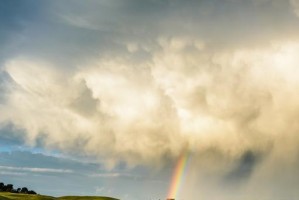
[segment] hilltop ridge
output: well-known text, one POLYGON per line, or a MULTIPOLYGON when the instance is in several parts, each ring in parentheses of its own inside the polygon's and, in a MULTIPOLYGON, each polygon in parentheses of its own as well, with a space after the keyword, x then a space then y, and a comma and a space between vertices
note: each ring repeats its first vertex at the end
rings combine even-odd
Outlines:
POLYGON ((118 199, 110 197, 90 196, 69 196, 55 197, 37 194, 36 192, 32 190, 28 190, 28 189, 29 188, 25 187, 14 189, 13 184, 8 184, 6 185, 2 182, 0 182, 0 200, 118 200, 118 199))
POLYGON ((42 195, 22 194, 18 194, 5 192, 1 192, 0 195, 0 200, 120 200, 115 198, 110 197, 92 196, 71 196, 55 197, 42 195))

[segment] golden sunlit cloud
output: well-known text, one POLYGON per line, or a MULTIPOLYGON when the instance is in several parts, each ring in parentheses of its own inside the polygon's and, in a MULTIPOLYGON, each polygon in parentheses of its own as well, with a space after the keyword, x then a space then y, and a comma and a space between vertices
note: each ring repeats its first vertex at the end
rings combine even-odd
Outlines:
POLYGON ((298 97, 295 91, 299 88, 297 63, 298 43, 294 42, 275 44, 267 48, 237 50, 229 52, 210 53, 204 49, 203 42, 187 39, 160 39, 161 50, 152 50, 153 61, 136 65, 132 61, 123 58, 98 60, 80 68, 72 75, 61 73, 46 63, 22 58, 12 60, 6 63, 6 71, 17 85, 10 91, 8 104, 2 110, 1 121, 12 121, 18 128, 26 130, 28 144, 34 144, 37 139, 42 137, 46 146, 68 151, 78 147, 87 154, 103 156, 112 163, 123 160, 136 164, 161 162, 164 156, 177 156, 185 144, 189 144, 190 152, 201 152, 213 148, 232 158, 240 156, 248 150, 263 152, 268 151, 269 145, 273 148, 283 148, 278 139, 284 134, 286 145, 295 141, 297 127, 293 118, 297 115, 298 97))
MULTIPOLYGON (((59 1, 2 2, 0 6, 0 97, 0 151, 1 155, 0 164, 4 170, 1 176, 23 177, 48 173, 59 174, 74 178, 66 181, 78 180, 75 164, 86 183, 71 183, 85 186, 79 190, 85 195, 93 186, 95 193, 113 191, 106 184, 116 183, 121 199, 129 200, 162 198, 161 194, 177 200, 205 199, 212 200, 245 200, 260 199, 267 200, 296 199, 298 195, 299 137, 299 126, 297 120, 299 113, 299 41, 298 36, 299 4, 298 0, 155 0, 108 0, 86 1, 75 0, 71 2, 59 1), (58 158, 53 162, 37 167, 31 160, 51 160, 50 156, 58 158), (24 167, 20 157, 32 158, 25 161, 24 167), (82 162, 90 162, 87 170, 82 162), (69 157, 79 162, 68 162, 69 157), (18 161, 10 163, 10 157, 18 161), (152 192, 157 195, 146 196, 152 192)), ((34 176, 32 182, 37 182, 38 176, 34 176)), ((47 184, 56 185, 52 179, 47 184)), ((62 191, 69 186, 64 184, 62 191)))

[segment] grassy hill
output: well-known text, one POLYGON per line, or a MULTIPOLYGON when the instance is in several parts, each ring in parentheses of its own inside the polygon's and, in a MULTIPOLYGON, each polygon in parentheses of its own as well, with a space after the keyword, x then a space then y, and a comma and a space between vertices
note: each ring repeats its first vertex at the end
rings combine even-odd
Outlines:
POLYGON ((66 196, 64 197, 60 197, 56 199, 61 200, 86 200, 84 199, 89 200, 119 200, 114 198, 108 197, 104 197, 88 196, 66 196))
POLYGON ((108 197, 104 197, 86 196, 73 196, 55 197, 40 195, 34 195, 20 194, 6 193, 2 193, 1 191, 0 196, 0 200, 117 200, 117 199, 108 197))

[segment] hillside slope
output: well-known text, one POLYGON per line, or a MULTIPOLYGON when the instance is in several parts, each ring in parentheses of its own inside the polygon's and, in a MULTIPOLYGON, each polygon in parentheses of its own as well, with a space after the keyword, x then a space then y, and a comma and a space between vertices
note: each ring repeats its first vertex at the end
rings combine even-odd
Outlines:
POLYGON ((116 200, 118 199, 108 197, 104 197, 88 196, 73 196, 55 197, 40 195, 34 195, 22 194, 4 193, 0 193, 0 200, 116 200))
POLYGON ((64 197, 60 197, 56 199, 61 200, 86 200, 84 199, 89 200, 119 200, 114 198, 108 197, 104 197, 88 196, 66 196, 64 197))

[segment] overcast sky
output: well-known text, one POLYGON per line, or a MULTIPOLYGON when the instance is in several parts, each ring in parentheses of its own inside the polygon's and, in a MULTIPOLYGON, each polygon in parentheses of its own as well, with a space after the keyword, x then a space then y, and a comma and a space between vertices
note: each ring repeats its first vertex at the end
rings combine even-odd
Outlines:
POLYGON ((0 0, 0 182, 11 183, 17 187, 26 186, 40 193, 57 196, 64 195, 103 195, 116 197, 126 200, 165 199, 169 189, 173 169, 182 151, 190 156, 177 198, 187 200, 201 199, 206 200, 242 200, 258 199, 267 200, 298 199, 299 193, 299 58, 299 0, 141 0, 0 0))

